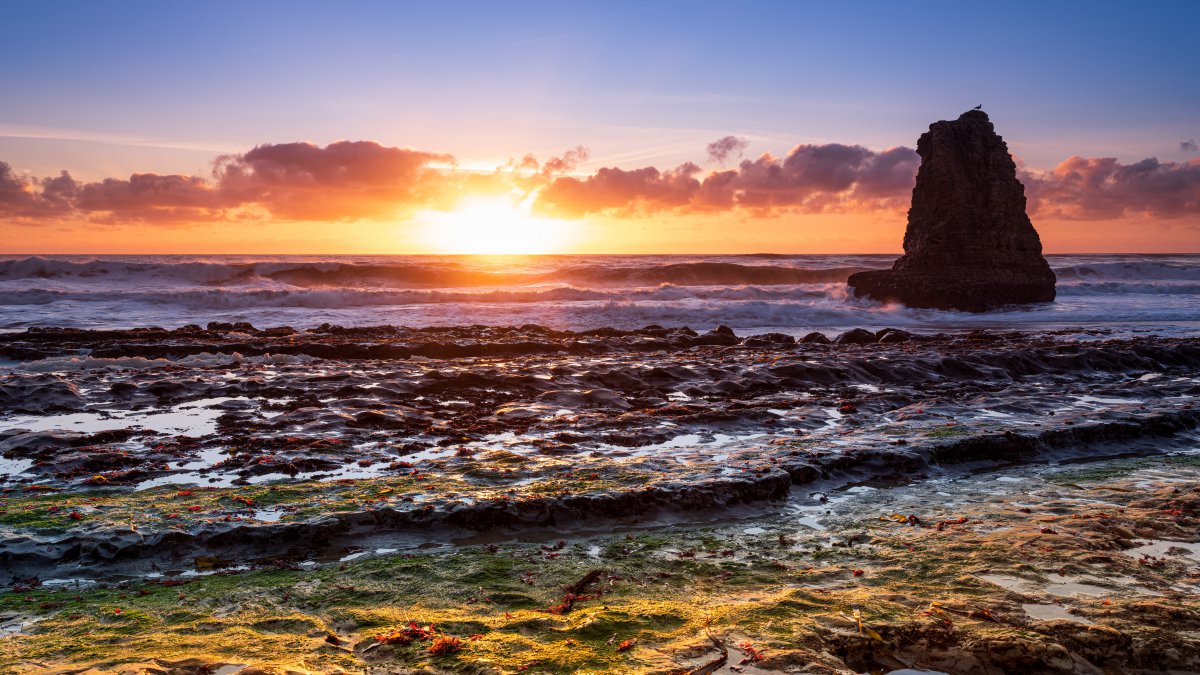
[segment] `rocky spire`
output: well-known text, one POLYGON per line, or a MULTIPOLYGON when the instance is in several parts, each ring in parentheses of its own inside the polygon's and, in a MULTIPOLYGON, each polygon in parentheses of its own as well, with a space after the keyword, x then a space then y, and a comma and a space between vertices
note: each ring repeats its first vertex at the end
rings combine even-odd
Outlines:
POLYGON ((1004 305, 1054 301, 1056 278, 1043 257, 1040 239, 1027 215, 1024 188, 1016 176, 1016 167, 1002 138, 996 134, 987 114, 978 109, 963 113, 956 121, 937 121, 919 139, 916 150, 922 159, 913 193, 904 242, 905 254, 895 262, 892 269, 853 274, 848 282, 857 295, 883 300, 896 300, 913 307, 982 311, 1004 305))

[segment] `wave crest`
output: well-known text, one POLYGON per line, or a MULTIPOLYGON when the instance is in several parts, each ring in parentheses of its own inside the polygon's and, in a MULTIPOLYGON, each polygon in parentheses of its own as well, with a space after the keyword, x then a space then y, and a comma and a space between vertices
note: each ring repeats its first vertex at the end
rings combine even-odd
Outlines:
POLYGON ((550 271, 499 272, 472 268, 459 262, 438 260, 430 263, 373 263, 274 261, 231 263, 197 261, 140 263, 105 260, 79 261, 31 257, 20 259, 0 260, 0 281, 25 279, 141 281, 171 281, 184 285, 233 285, 270 281, 301 288, 324 287, 445 288, 484 287, 496 288, 537 284, 591 285, 649 285, 670 284, 679 286, 774 285, 845 282, 850 274, 870 268, 858 266, 810 268, 774 265, 750 265, 726 262, 688 262, 642 266, 627 264, 616 267, 569 261, 550 271))

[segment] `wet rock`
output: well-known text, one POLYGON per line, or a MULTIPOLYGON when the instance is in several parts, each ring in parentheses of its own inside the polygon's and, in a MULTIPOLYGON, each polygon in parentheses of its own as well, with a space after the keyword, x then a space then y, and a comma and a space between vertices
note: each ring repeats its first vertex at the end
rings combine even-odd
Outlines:
POLYGON ((216 332, 225 333, 234 332, 250 334, 258 332, 253 325, 247 322, 236 322, 232 323, 226 322, 209 322, 206 329, 211 332, 216 332))
POLYGON ((0 454, 18 453, 24 456, 33 453, 65 448, 76 448, 94 444, 112 443, 124 441, 133 436, 135 432, 126 429, 89 433, 59 429, 35 431, 27 431, 19 428, 7 431, 4 436, 0 436, 0 454))
POLYGON ((919 138, 917 150, 922 159, 913 195, 904 242, 905 253, 891 269, 862 272, 849 276, 848 284, 857 295, 884 301, 899 301, 911 307, 946 309, 977 312, 1005 305, 1049 302, 1055 299, 1055 276, 1042 256, 1041 240, 1026 214, 1025 190, 1016 176, 1016 167, 1002 138, 997 133, 985 112, 974 110, 962 114, 957 120, 936 122, 919 138))
POLYGON ((900 343, 909 341, 914 337, 911 333, 899 329, 891 328, 887 328, 875 333, 877 342, 886 344, 891 343, 900 343))
POLYGON ((148 383, 144 387, 145 391, 161 399, 173 398, 179 395, 188 393, 190 390, 188 383, 166 379, 162 379, 148 383))
POLYGON ((498 357, 553 353, 562 351, 562 347, 553 343, 535 342, 501 343, 486 342, 473 344, 429 343, 420 346, 413 350, 414 355, 432 358, 498 357))
POLYGON ((767 333, 750 336, 744 339, 743 344, 747 346, 757 347, 761 346, 782 345, 793 345, 797 342, 793 336, 780 333, 767 333))
POLYGON ((12 375, 0 377, 0 410, 19 413, 43 413, 56 410, 75 410, 82 406, 82 399, 78 386, 57 375, 49 374, 36 375, 12 375))
POLYGON ((679 344, 690 347, 703 346, 733 346, 741 343, 741 339, 736 336, 729 328, 722 326, 717 329, 694 337, 690 336, 679 338, 679 344))
MULTIPOLYGON (((66 452, 56 453, 54 464, 57 476, 67 479, 71 479, 82 475, 95 474, 149 464, 148 458, 132 454, 126 451, 102 447, 88 447, 66 452)), ((106 476, 105 483, 109 480, 106 476)))
MULTIPOLYGON (((259 458, 242 458, 243 468, 239 470, 239 475, 247 476, 252 475, 280 474, 295 475, 302 473, 310 473, 320 471, 331 471, 339 469, 343 464, 335 460, 313 457, 282 458, 272 456, 259 458)), ((234 468, 232 461, 227 468, 234 468)))
POLYGON ((574 391, 556 390, 547 392, 541 395, 540 400, 547 403, 553 403, 564 408, 586 408, 599 407, 606 408, 627 409, 632 406, 621 395, 609 389, 593 389, 581 391, 574 391))
POLYGON ((800 341, 801 343, 810 344, 828 344, 832 342, 829 338, 822 333, 818 332, 811 332, 803 337, 800 341))
POLYGON ((868 330, 860 328, 856 328, 838 335, 832 342, 839 344, 862 344, 877 342, 876 334, 868 330))
POLYGON ((426 423, 425 417, 410 411, 394 410, 389 411, 370 410, 355 414, 353 421, 347 424, 352 427, 378 429, 401 429, 412 428, 426 423))

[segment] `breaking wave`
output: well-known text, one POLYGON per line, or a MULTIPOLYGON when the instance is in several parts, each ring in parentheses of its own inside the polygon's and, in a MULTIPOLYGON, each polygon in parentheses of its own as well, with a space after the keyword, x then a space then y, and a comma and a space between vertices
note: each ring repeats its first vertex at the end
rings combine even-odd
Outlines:
POLYGON ((265 280, 300 287, 373 286, 415 288, 496 287, 545 283, 581 284, 766 285, 843 282, 853 273, 871 268, 858 266, 839 266, 813 269, 790 266, 757 265, 705 261, 641 266, 628 264, 618 267, 585 263, 566 264, 546 271, 506 272, 476 269, 455 260, 435 258, 428 262, 402 264, 335 262, 267 262, 225 263, 197 261, 140 263, 109 260, 68 260, 31 257, 0 261, 0 280, 38 279, 112 281, 171 281, 202 285, 236 285, 265 280))
POLYGON ((658 287, 611 290, 565 287, 531 290, 494 290, 474 292, 457 291, 386 290, 338 288, 287 290, 248 290, 206 289, 146 292, 83 292, 38 289, 0 292, 0 305, 39 305, 57 302, 128 302, 157 305, 176 305, 184 307, 222 309, 269 307, 299 307, 328 308, 443 303, 475 304, 610 301, 671 301, 692 299, 723 301, 746 300, 794 300, 806 297, 824 297, 832 291, 824 285, 812 288, 709 287, 697 288, 663 285, 658 287))
POLYGON ((1200 333, 1200 255, 1130 255, 1048 256, 1058 278, 1058 299, 1054 303, 977 315, 911 309, 854 298, 844 282, 855 271, 889 267, 894 255, 768 255, 742 256, 544 256, 498 259, 455 256, 113 256, 109 257, 29 256, 0 259, 0 329, 18 329, 34 325, 89 327, 175 326, 212 321, 247 321, 262 326, 289 324, 300 329, 328 322, 350 326, 389 323, 412 326, 540 323, 554 328, 638 327, 650 323, 710 328, 722 323, 742 331, 760 328, 801 332, 812 329, 892 325, 935 330, 954 327, 1112 326, 1123 323, 1144 330, 1161 330, 1168 324, 1185 324, 1200 333))

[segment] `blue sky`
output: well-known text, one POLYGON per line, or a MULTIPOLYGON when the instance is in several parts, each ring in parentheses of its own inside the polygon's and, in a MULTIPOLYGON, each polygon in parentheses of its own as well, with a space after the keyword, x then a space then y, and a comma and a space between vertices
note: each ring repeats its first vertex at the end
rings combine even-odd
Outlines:
POLYGON ((749 154, 782 153, 798 142, 860 143, 871 148, 913 144, 928 124, 982 102, 1017 155, 1032 165, 1049 167, 1071 154, 1179 160, 1179 142, 1200 136, 1200 3, 726 2, 546 3, 50 2, 9 4, 0 31, 0 160, 41 176, 64 168, 83 178, 143 171, 204 172, 214 154, 271 142, 364 139, 440 152, 483 165, 532 152, 542 157, 582 143, 592 149, 591 166, 667 165, 704 156, 704 143, 729 133, 749 138, 749 154))

